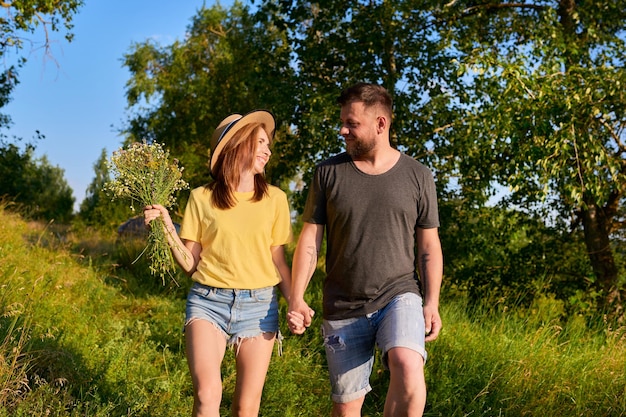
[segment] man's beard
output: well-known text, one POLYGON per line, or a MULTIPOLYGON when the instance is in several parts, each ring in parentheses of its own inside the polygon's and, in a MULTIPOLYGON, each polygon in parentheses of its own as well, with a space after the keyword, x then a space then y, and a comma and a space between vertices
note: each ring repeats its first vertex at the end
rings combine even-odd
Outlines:
POLYGON ((357 159, 365 155, 371 151, 375 146, 375 141, 371 140, 372 141, 366 141, 357 139, 353 141, 346 143, 346 151, 353 159, 357 159))

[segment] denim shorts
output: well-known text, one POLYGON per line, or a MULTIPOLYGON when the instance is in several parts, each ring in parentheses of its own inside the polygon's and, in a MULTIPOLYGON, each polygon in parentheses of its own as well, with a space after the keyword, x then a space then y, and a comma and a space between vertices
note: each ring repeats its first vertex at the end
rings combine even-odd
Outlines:
POLYGON ((425 337, 425 328, 421 296, 413 293, 404 293, 395 297, 382 309, 362 317, 339 320, 323 320, 322 328, 332 390, 332 400, 337 403, 349 402, 362 397, 372 390, 369 381, 373 366, 376 346, 382 351, 383 364, 388 370, 387 353, 393 347, 405 347, 418 352, 426 362, 425 337))
POLYGON ((255 337, 265 333, 278 333, 279 327, 278 301, 275 287, 269 287, 258 289, 248 290, 216 288, 194 283, 191 288, 187 297, 185 326, 195 320, 202 319, 211 323, 220 330, 227 340, 228 345, 232 346, 242 339, 255 337))

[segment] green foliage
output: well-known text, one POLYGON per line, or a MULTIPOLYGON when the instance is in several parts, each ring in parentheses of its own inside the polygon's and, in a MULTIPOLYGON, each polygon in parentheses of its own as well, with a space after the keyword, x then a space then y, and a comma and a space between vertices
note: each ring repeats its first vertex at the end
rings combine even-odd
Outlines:
POLYGON ((309 183, 314 165, 325 157, 338 153, 343 149, 343 141, 338 134, 339 112, 336 99, 342 89, 357 81, 369 81, 383 84, 394 97, 394 116, 391 141, 408 154, 419 158, 431 166, 437 164, 437 158, 430 148, 433 134, 452 119, 450 112, 454 98, 445 94, 441 80, 446 77, 455 78, 456 73, 450 64, 450 58, 438 40, 432 9, 438 2, 423 1, 418 4, 399 1, 369 2, 351 2, 329 1, 321 3, 269 1, 261 2, 260 13, 268 16, 275 25, 283 28, 294 50, 293 64, 297 66, 297 94, 293 96, 296 112, 291 121, 298 138, 291 150, 290 158, 301 162, 299 169, 305 184, 309 183))
POLYGON ((626 104, 623 86, 626 81, 624 54, 626 14, 618 2, 529 2, 514 4, 497 1, 481 3, 454 1, 440 8, 441 36, 452 45, 461 82, 449 84, 450 94, 464 98, 455 104, 456 114, 448 134, 437 139, 438 152, 451 156, 446 171, 458 174, 462 189, 478 191, 490 188, 495 181, 512 189, 512 201, 532 209, 539 203, 550 206, 565 219, 573 216, 584 231, 586 248, 596 277, 595 290, 603 291, 606 300, 616 296, 619 273, 610 244, 614 231, 622 227, 626 189, 626 170, 623 134, 626 122, 623 115, 626 104))
POLYGON ((20 395, 0 404, 0 416, 84 415, 97 416, 167 416, 171 410, 186 410, 177 414, 186 414, 191 406, 189 380, 185 362, 181 357, 182 341, 181 324, 185 298, 163 292, 163 301, 144 288, 137 293, 125 292, 123 275, 117 277, 110 244, 94 245, 86 257, 83 248, 92 244, 77 242, 75 248, 59 238, 59 231, 38 227, 36 223, 28 225, 13 215, 2 212, 0 230, 0 262, 5 270, 0 308, 3 317, 9 317, 11 311, 18 313, 20 322, 29 323, 27 343, 19 345, 18 332, 7 326, 12 319, 0 318, 0 340, 7 340, 6 352, 18 352, 20 361, 15 366, 15 371, 26 370, 26 377, 12 382, 23 381, 24 385, 20 395), (105 281, 116 285, 104 285, 105 281))
POLYGON ((589 282, 593 280, 593 274, 580 232, 565 230, 558 226, 547 227, 544 220, 515 210, 498 207, 487 207, 469 210, 458 200, 446 200, 440 207, 442 221, 441 234, 447 281, 456 288, 467 292, 472 303, 479 304, 486 302, 527 307, 539 296, 549 294, 566 303, 566 313, 595 309, 595 293, 589 290, 589 282))
POLYGON ((291 146, 283 142, 293 110, 293 101, 285 100, 293 89, 291 80, 290 51, 279 33, 272 27, 255 22, 247 9, 236 2, 231 9, 225 10, 219 5, 200 9, 188 29, 188 34, 184 41, 163 48, 150 41, 135 45, 125 57, 124 63, 131 73, 131 78, 127 84, 126 95, 131 112, 126 130, 127 143, 144 140, 161 142, 177 157, 185 168, 187 179, 193 188, 208 182, 208 154, 209 139, 218 123, 227 115, 233 113, 244 113, 257 108, 268 108, 276 115, 280 132, 273 149, 274 157, 267 171, 271 183, 281 177, 271 172, 279 169, 283 175, 292 176, 298 161, 282 157, 281 146, 291 146))
MULTIPOLYGON (((507 241, 495 251, 491 245, 468 246, 462 267, 447 270, 460 272, 452 278, 463 287, 484 288, 486 282, 495 282, 502 292, 524 288, 529 295, 546 284, 563 298, 578 304, 597 299, 596 309, 605 307, 603 300, 619 300, 623 268, 612 252, 624 244, 618 237, 625 217, 624 111, 624 12, 616 4, 577 3, 568 8, 556 1, 522 3, 454 1, 444 3, 433 1, 338 2, 311 3, 264 0, 253 13, 237 2, 229 11, 220 7, 202 8, 192 20, 187 39, 164 48, 150 42, 135 45, 124 60, 132 75, 126 93, 131 112, 125 132, 129 141, 144 139, 166 143, 187 169, 192 187, 206 182, 207 138, 223 115, 264 106, 276 112, 280 126, 267 175, 273 183, 293 186, 292 207, 301 211, 313 168, 318 161, 344 149, 338 133, 338 110, 335 100, 342 88, 358 80, 384 84, 394 97, 393 144, 433 168, 444 204, 449 194, 464 200, 476 213, 449 213, 457 223, 484 218, 488 210, 481 209, 500 186, 510 187, 507 203, 538 219, 557 216, 558 231, 519 216, 505 228, 521 226, 531 243, 521 248, 507 241), (589 261, 579 258, 584 243, 589 261), (571 236, 562 225, 572 219, 571 236), (557 254, 574 251, 572 260, 557 254), (513 277, 523 268, 521 284, 513 277), (469 255, 480 247, 488 252, 469 255)), ((493 232, 485 227, 483 241, 489 242, 493 232)), ((452 236, 471 242, 462 230, 452 236)), ((498 214, 499 227, 505 224, 506 214, 498 214)), ((455 259, 454 252, 446 252, 447 259, 455 259)))
MULTIPOLYGON (((20 55, 27 44, 45 49, 47 54, 52 39, 48 37, 53 33, 65 30, 65 38, 71 42, 73 35, 71 31, 73 15, 83 3, 83 0, 24 0, 0 3, 0 11, 5 15, 0 21, 0 57, 16 64, 7 66, 0 75, 0 109, 10 102, 13 89, 18 83, 18 69, 26 63, 26 55, 20 55), (39 29, 43 29, 44 39, 40 42, 27 38, 39 29), (17 58, 9 55, 14 52, 17 58)), ((14 200, 30 217, 37 219, 45 219, 66 222, 72 218, 74 200, 71 190, 63 178, 63 170, 50 164, 45 156, 38 160, 33 160, 33 146, 28 144, 23 152, 14 144, 8 144, 3 136, 0 143, 0 196, 14 200)), ((11 123, 11 116, 1 114, 0 119, 0 127, 8 127, 11 123)), ((37 132, 38 137, 44 136, 37 132)))
MULTIPOLYGON (((168 280, 156 279, 146 272, 150 271, 152 260, 146 253, 149 245, 147 232, 139 236, 130 234, 124 235, 118 235, 115 241, 115 246, 112 252, 118 269, 125 277, 123 283, 124 289, 132 293, 143 292, 152 292, 159 293, 180 291, 187 281, 188 283, 188 278, 180 269, 172 270, 168 276, 168 280)), ((111 282, 115 282, 114 278, 111 282)))
MULTIPOLYGON (((54 32, 64 28, 68 31, 73 28, 72 19, 73 15, 84 2, 81 0, 66 0, 62 1, 52 0, 23 0, 19 1, 1 4, 2 10, 9 17, 2 20, 1 31, 4 39, 3 48, 0 53, 4 54, 6 49, 13 47, 22 48, 25 40, 21 35, 24 31, 32 33, 40 26, 44 26, 54 32)), ((67 33, 66 38, 70 41, 73 37, 72 33, 67 33)))
MULTIPOLYGON (((0 338, 0 382, 0 404, 10 408, 18 404, 28 390, 28 377, 30 362, 27 353, 31 327, 27 317, 23 316, 26 305, 22 303, 7 303, 4 299, 0 299, 0 305, 3 306, 0 327, 3 331, 3 338, 0 338)), ((13 288, 5 287, 5 294, 13 288)), ((6 271, 5 279, 10 275, 10 271, 6 271)))
POLYGON ((15 144, 7 144, 0 141, 0 196, 11 200, 19 206, 21 212, 34 219, 54 220, 62 223, 67 222, 72 218, 74 199, 71 189, 64 178, 64 172, 61 168, 52 166, 45 156, 39 159, 33 158, 34 146, 28 146, 22 152, 15 144))
POLYGON ((270 0, 262 2, 261 11, 271 17, 278 27, 284 27, 297 55, 298 113, 293 122, 302 143, 296 152, 304 153, 306 162, 301 166, 304 182, 309 183, 311 167, 322 158, 343 148, 337 134, 335 97, 346 84, 362 80, 382 83, 389 89, 395 101, 392 139, 400 149, 425 162, 435 170, 440 190, 455 191, 478 207, 484 205, 495 191, 495 184, 511 187, 510 203, 542 216, 546 209, 559 213, 563 221, 574 217, 584 232, 584 240, 595 277, 593 290, 603 292, 605 299, 619 299, 619 272, 611 249, 611 239, 623 223, 626 176, 623 139, 625 98, 622 87, 626 81, 624 67, 624 11, 614 1, 610 4, 591 2, 571 4, 557 1, 513 3, 498 1, 405 2, 393 1, 344 4, 337 1, 318 3, 288 3, 270 0))

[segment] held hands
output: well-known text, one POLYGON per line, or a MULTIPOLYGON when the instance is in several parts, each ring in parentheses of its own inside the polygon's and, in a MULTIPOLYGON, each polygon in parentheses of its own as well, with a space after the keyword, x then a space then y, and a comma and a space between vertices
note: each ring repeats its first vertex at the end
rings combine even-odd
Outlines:
POLYGON ((290 330, 294 334, 303 334, 307 328, 311 325, 315 311, 309 307, 307 303, 303 300, 296 302, 291 302, 287 316, 288 325, 290 330))

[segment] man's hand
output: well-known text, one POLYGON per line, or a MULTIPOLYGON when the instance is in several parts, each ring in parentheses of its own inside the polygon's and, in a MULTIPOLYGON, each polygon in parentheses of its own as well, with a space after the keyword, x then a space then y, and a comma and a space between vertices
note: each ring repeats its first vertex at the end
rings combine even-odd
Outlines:
POLYGON ((287 316, 288 325, 290 330, 293 334, 303 334, 307 328, 311 325, 313 317, 315 313, 303 299, 295 302, 290 302, 289 309, 287 316))
POLYGON ((433 308, 425 305, 423 309, 425 321, 425 329, 426 333, 425 342, 436 340, 442 328, 442 323, 437 307, 433 308))

